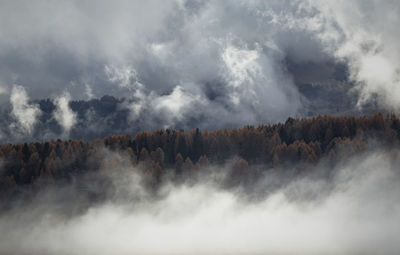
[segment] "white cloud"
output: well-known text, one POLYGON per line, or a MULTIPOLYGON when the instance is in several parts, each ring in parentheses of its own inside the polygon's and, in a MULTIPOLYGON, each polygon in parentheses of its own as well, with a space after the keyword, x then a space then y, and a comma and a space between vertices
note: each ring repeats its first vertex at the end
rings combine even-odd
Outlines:
POLYGON ((68 92, 64 92, 63 94, 55 99, 54 102, 56 106, 56 110, 54 112, 54 117, 56 120, 61 126, 63 128, 64 134, 68 136, 69 133, 71 129, 76 123, 77 122, 76 117, 76 113, 75 113, 70 109, 69 104, 71 97, 69 93, 68 92))
POLYGON ((42 114, 38 106, 29 102, 29 98, 24 87, 18 85, 14 85, 11 92, 10 98, 10 102, 12 106, 12 111, 11 113, 17 122, 12 124, 11 124, 10 128, 13 133, 25 135, 30 135, 33 131, 38 117, 42 114))
POLYGON ((86 82, 84 83, 85 89, 85 93, 88 99, 90 100, 94 98, 93 90, 90 84, 86 82))
POLYGON ((232 86, 237 87, 241 85, 245 82, 254 83, 252 76, 256 76, 262 74, 262 69, 260 65, 256 61, 259 56, 258 52, 255 50, 250 50, 238 49, 232 46, 227 46, 223 54, 222 53, 222 58, 226 65, 229 71, 231 78, 231 82, 232 86))
POLYGON ((138 82, 138 76, 137 71, 133 68, 129 66, 125 66, 120 68, 118 68, 114 66, 105 66, 105 72, 110 82, 114 83, 121 87, 128 88, 138 82))
POLYGON ((199 97, 196 97, 185 92, 181 86, 176 86, 170 94, 161 96, 155 98, 153 102, 155 110, 161 113, 169 119, 168 123, 172 124, 174 121, 174 119, 181 120, 183 119, 186 112, 190 112, 193 103, 200 100, 199 97))
POLYGON ((385 107, 392 110, 400 110, 400 81, 399 77, 400 63, 399 58, 400 58, 398 41, 399 41, 397 30, 400 24, 400 19, 398 12, 400 6, 397 1, 384 1, 368 0, 366 1, 337 1, 328 3, 325 1, 310 1, 321 13, 325 28, 318 33, 321 39, 329 46, 328 50, 337 58, 346 61, 349 65, 351 78, 360 85, 358 88, 361 92, 360 103, 367 100, 372 96, 376 94, 380 97, 380 103, 385 107), (340 38, 337 40, 331 40, 332 37, 340 38))

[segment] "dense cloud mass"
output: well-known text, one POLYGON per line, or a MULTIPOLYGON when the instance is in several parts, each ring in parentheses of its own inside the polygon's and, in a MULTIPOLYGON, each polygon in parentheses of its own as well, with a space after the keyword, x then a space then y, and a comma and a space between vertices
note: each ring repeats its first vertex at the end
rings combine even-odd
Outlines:
MULTIPOLYGON (((374 101, 382 108, 396 112, 400 104, 398 99, 399 71, 397 34, 399 5, 397 1, 310 1, 239 1, 229 2, 216 0, 122 1, 115 2, 103 1, 2 1, 0 11, 0 100, 7 103, 14 84, 24 87, 31 99, 58 98, 68 92, 73 100, 87 100, 107 94, 131 99, 124 107, 130 111, 129 121, 146 129, 171 127, 192 128, 195 119, 207 128, 217 128, 281 121, 288 117, 319 113, 334 113, 333 107, 325 111, 326 101, 305 97, 301 84, 317 85, 316 91, 321 87, 341 91, 334 103, 343 105, 348 94, 359 95, 344 109, 336 109, 341 112, 354 111, 374 101), (310 112, 310 103, 315 106, 310 112)), ((32 127, 21 126, 28 134, 32 127)), ((71 129, 74 122, 63 128, 71 129)))
MULTIPOLYGON (((251 191, 238 188, 224 189, 220 185, 230 166, 211 166, 206 169, 200 169, 200 174, 211 170, 215 175, 201 175, 199 182, 174 185, 167 182, 155 195, 148 192, 141 184, 138 167, 112 165, 109 161, 121 160, 121 155, 107 153, 103 173, 113 185, 102 187, 101 193, 106 194, 106 199, 99 203, 84 199, 82 188, 79 184, 42 190, 32 201, 0 215, 0 227, 5 234, 0 241, 0 252, 6 254, 13 253, 26 254, 183 254, 239 254, 397 254, 400 248, 398 223, 400 219, 398 153, 390 154, 383 151, 376 151, 341 162, 332 168, 320 164, 302 176, 286 178, 272 169, 265 172, 264 177, 251 184, 251 191), (249 200, 251 196, 257 199, 249 200)), ((87 189, 98 189, 102 172, 87 179, 87 189)))

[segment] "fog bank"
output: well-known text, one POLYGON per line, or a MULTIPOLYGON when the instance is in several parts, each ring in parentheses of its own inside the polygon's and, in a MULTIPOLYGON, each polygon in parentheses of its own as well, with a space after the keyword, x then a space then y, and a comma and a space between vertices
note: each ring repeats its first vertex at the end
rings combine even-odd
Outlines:
POLYGON ((338 163, 334 169, 329 169, 321 164, 315 170, 286 182, 282 181, 278 188, 272 189, 268 183, 279 180, 280 176, 267 171, 264 179, 254 183, 256 193, 263 194, 257 201, 247 199, 243 189, 225 189, 218 185, 218 179, 207 178, 194 184, 166 185, 160 190, 158 199, 151 199, 148 193, 141 186, 139 177, 130 170, 122 177, 118 175, 111 175, 118 189, 106 201, 92 205, 87 211, 69 216, 57 213, 57 208, 62 206, 63 201, 51 202, 51 198, 63 196, 62 190, 52 190, 50 194, 42 193, 36 202, 13 210, 0 216, 0 227, 3 233, 0 243, 0 253, 35 254, 235 254, 397 254, 400 249, 399 231, 400 213, 400 174, 397 167, 400 159, 398 154, 379 151, 354 158, 345 162, 338 163), (330 178, 322 177, 329 172, 330 178))

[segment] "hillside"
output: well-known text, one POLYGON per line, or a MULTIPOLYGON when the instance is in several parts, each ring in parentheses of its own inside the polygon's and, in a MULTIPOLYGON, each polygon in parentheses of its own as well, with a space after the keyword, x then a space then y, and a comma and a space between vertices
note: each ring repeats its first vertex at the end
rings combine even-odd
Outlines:
POLYGON ((400 134, 400 119, 393 115, 376 114, 368 117, 342 117, 320 116, 313 118, 297 119, 289 118, 286 122, 272 125, 246 126, 240 129, 207 131, 193 130, 185 132, 181 130, 162 130, 138 133, 133 139, 128 135, 110 135, 104 138, 86 142, 78 140, 54 140, 43 142, 4 144, 0 146, 1 173, 2 189, 9 189, 13 187, 35 183, 42 179, 70 181, 84 173, 97 171, 104 165, 105 153, 117 153, 122 156, 107 168, 118 167, 122 164, 140 167, 153 185, 157 185, 165 175, 172 174, 176 177, 188 175, 202 166, 223 164, 233 160, 231 177, 238 180, 259 174, 259 170, 251 172, 252 166, 262 166, 261 170, 285 168, 296 165, 296 169, 303 169, 318 163, 322 158, 333 164, 339 160, 364 151, 374 142, 382 146, 394 148, 398 145, 400 134))

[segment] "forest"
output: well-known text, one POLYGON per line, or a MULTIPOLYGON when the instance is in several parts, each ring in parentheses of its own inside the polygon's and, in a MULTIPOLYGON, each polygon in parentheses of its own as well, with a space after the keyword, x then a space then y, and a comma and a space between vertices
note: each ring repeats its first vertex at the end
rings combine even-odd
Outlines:
POLYGON ((13 193, 20 187, 25 187, 31 184, 43 185, 47 182, 72 181, 87 173, 94 173, 105 166, 110 171, 124 165, 137 166, 151 187, 157 187, 166 175, 172 176, 172 179, 186 178, 211 164, 220 165, 231 162, 230 180, 236 183, 255 177, 263 171, 281 169, 288 169, 291 165, 301 172, 323 160, 328 164, 335 164, 338 160, 365 151, 375 143, 390 148, 395 149, 399 143, 400 131, 400 119, 393 114, 383 115, 379 113, 371 116, 355 117, 341 117, 321 116, 298 119, 289 118, 286 122, 271 125, 245 126, 239 129, 209 131, 196 129, 188 131, 168 129, 137 133, 133 139, 129 134, 110 135, 102 139, 95 139, 91 141, 73 140, 55 140, 40 142, 9 144, 1 144, 0 149, 1 183, 2 195, 13 193), (116 153, 121 156, 114 162, 105 162, 106 153, 116 153))

